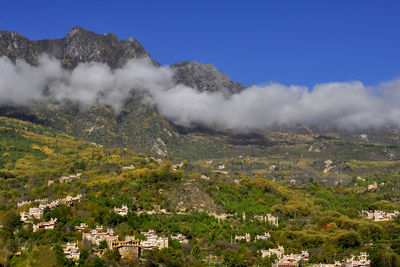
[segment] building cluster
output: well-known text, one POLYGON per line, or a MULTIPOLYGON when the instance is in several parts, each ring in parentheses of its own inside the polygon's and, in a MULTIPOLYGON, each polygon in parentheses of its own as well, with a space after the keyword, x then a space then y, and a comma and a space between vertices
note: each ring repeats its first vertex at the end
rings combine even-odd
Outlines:
POLYGON ((59 180, 60 183, 68 183, 72 181, 74 179, 79 178, 81 177, 81 173, 78 173, 74 175, 64 176, 60 177, 59 180))
POLYGON ((33 232, 36 232, 38 230, 50 230, 54 229, 57 223, 57 218, 53 219, 52 217, 48 222, 40 222, 36 224, 33 224, 33 232))
POLYGON ((148 230, 150 231, 144 232, 142 230, 141 234, 143 234, 146 238, 146 240, 145 241, 141 241, 140 244, 143 250, 150 250, 156 248, 162 249, 163 248, 168 248, 168 238, 158 236, 155 230, 151 229, 148 230))
POLYGON ((74 261, 78 261, 80 259, 80 255, 79 248, 76 244, 77 243, 67 243, 66 246, 63 251, 66 258, 76 260, 74 261))
POLYGON ((254 218, 254 220, 256 220, 262 223, 268 223, 272 225, 277 226, 279 225, 278 218, 270 214, 265 215, 267 216, 257 215, 255 215, 254 218))
POLYGON ((179 233, 176 235, 172 235, 171 238, 172 240, 176 240, 180 242, 180 244, 186 244, 188 243, 188 239, 186 238, 187 237, 179 233))
MULTIPOLYGON (((102 241, 106 241, 107 244, 110 249, 118 249, 119 252, 122 258, 132 259, 136 259, 140 257, 141 250, 150 250, 156 248, 162 249, 163 248, 168 248, 168 238, 160 237, 157 235, 155 231, 151 229, 147 232, 141 232, 147 239, 143 241, 140 241, 132 236, 126 236, 124 241, 120 241, 117 234, 116 236, 113 229, 108 229, 104 231, 103 227, 99 226, 92 230, 88 233, 84 233, 81 238, 97 246, 99 246, 102 241)), ((174 237, 182 243, 188 242, 185 236, 181 235, 174 237)), ((86 225, 81 224, 80 228, 84 228, 86 225)), ((101 255, 101 251, 98 251, 98 254, 101 255)))
POLYGON ((249 233, 244 234, 246 235, 241 236, 235 235, 234 240, 235 242, 245 240, 246 242, 250 242, 251 241, 251 237, 249 233))
MULTIPOLYGON (((300 262, 307 262, 309 259, 309 255, 308 251, 303 251, 298 254, 285 254, 285 250, 283 246, 278 246, 278 248, 265 250, 261 250, 261 255, 264 259, 264 257, 269 257, 276 256, 277 260, 272 266, 275 267, 295 267, 300 266, 300 262)), ((347 258, 342 261, 336 261, 332 264, 318 264, 314 266, 327 267, 370 267, 370 260, 368 260, 368 254, 362 251, 359 256, 355 256, 351 255, 351 257, 347 258)))
MULTIPOLYGON (((76 197, 68 196, 64 198, 55 200, 49 203, 47 198, 34 200, 33 202, 39 202, 39 207, 31 207, 28 212, 20 212, 21 221, 26 222, 32 219, 36 219, 39 220, 43 218, 44 210, 46 208, 54 209, 55 208, 60 204, 68 205, 71 206, 76 201, 81 201, 83 195, 79 194, 76 197)), ((32 203, 31 201, 23 201, 25 202, 21 202, 17 203, 17 206, 20 207, 27 204, 32 203)))
POLYGON ((309 257, 309 253, 306 251, 302 251, 302 253, 301 254, 297 254, 283 255, 283 257, 277 260, 278 261, 271 266, 275 267, 280 267, 295 266, 299 266, 299 263, 308 261, 309 257))
POLYGON ((78 231, 82 231, 88 228, 88 225, 85 223, 80 223, 80 225, 79 226, 75 226, 75 229, 78 231))
POLYGON ((368 258, 368 254, 365 252, 361 252, 359 256, 357 256, 351 255, 351 257, 344 260, 342 265, 340 266, 351 267, 369 267, 371 262, 370 261, 368 258))
MULTIPOLYGON (((119 252, 122 258, 135 259, 139 258, 141 249, 140 242, 139 240, 135 240, 133 237, 127 236, 124 241, 119 241, 118 236, 114 234, 114 229, 108 229, 104 232, 102 226, 99 226, 92 230, 88 233, 84 233, 81 238, 97 246, 99 246, 102 241, 106 241, 107 244, 110 249, 118 249, 119 252)), ((97 253, 101 255, 102 250, 97 253)), ((86 225, 81 225, 82 228, 86 225)))
POLYGON ((274 255, 276 255, 278 259, 282 257, 283 257, 284 253, 284 247, 282 246, 278 246, 278 248, 265 250, 261 250, 261 254, 262 258, 266 257, 270 257, 274 255))
POLYGON ((114 207, 114 213, 115 213, 121 216, 126 216, 128 214, 129 210, 128 206, 126 205, 122 205, 122 207, 120 208, 114 207))
POLYGON ((267 240, 271 238, 271 236, 269 232, 265 232, 264 235, 257 235, 255 238, 255 240, 267 240))
POLYGON ((59 200, 55 200, 49 203, 48 202, 46 203, 40 203, 39 205, 39 209, 43 210, 48 207, 48 208, 52 209, 51 210, 56 208, 59 204, 59 200))
POLYGON ((82 198, 82 196, 83 195, 79 194, 76 196, 68 196, 64 198, 60 199, 53 200, 52 202, 48 203, 43 203, 39 204, 39 208, 41 209, 45 209, 47 207, 51 209, 53 209, 57 207, 57 206, 61 204, 64 205, 72 206, 75 201, 80 202, 82 198))
POLYGON ((361 211, 362 215, 366 216, 366 218, 371 220, 378 221, 387 221, 395 219, 399 217, 400 217, 400 212, 398 211, 391 212, 391 213, 378 210, 371 211, 371 210, 369 211, 361 211))
POLYGON ((74 202, 80 202, 82 200, 82 196, 83 195, 79 194, 78 195, 74 197, 70 196, 64 197, 66 198, 55 200, 57 201, 61 204, 68 205, 68 206, 72 206, 74 202))
MULTIPOLYGON (((39 207, 31 207, 28 212, 24 211, 20 212, 20 220, 24 222, 33 222, 30 220, 42 220, 44 215, 44 209, 48 207, 48 208, 52 209, 56 208, 59 204, 72 205, 74 201, 80 201, 82 196, 80 194, 74 197, 68 196, 65 198, 55 200, 49 203, 47 198, 34 200, 33 202, 39 202, 39 207)), ((57 218, 51 218, 50 221, 44 222, 40 222, 36 224, 33 224, 33 232, 36 232, 38 230, 47 230, 54 229, 57 223, 57 218)), ((25 201, 17 204, 18 207, 22 207, 23 205, 31 203, 30 201, 25 201)))
POLYGON ((135 169, 135 166, 131 164, 132 165, 127 166, 123 166, 122 169, 123 170, 131 170, 135 169))
POLYGON ((18 208, 22 207, 22 206, 37 202, 39 202, 41 204, 47 203, 48 201, 48 199, 47 198, 44 198, 40 199, 36 199, 32 201, 26 201, 18 202, 17 205, 18 208))
POLYGON ((28 212, 20 212, 21 221, 26 222, 32 219, 36 219, 39 220, 43 218, 44 211, 43 209, 31 207, 28 212))
POLYGON ((130 260, 134 260, 139 258, 140 256, 141 249, 140 242, 139 240, 135 240, 135 238, 131 236, 125 236, 125 241, 121 241, 115 240, 117 241, 112 241, 111 246, 112 249, 117 249, 122 257, 120 258, 124 258, 130 260))
POLYGON ((18 209, 19 208, 25 205, 30 204, 31 204, 31 201, 21 201, 23 202, 18 202, 17 205, 18 209))
POLYGON ((261 250, 261 256, 264 257, 268 257, 275 256, 277 257, 277 261, 271 266, 276 267, 284 267, 299 266, 299 263, 308 261, 309 257, 309 253, 307 251, 303 251, 299 254, 285 254, 285 250, 283 246, 278 246, 278 248, 265 250, 261 250))
POLYGON ((82 235, 82 239, 87 241, 97 246, 99 246, 102 241, 106 241, 109 247, 112 247, 112 242, 114 241, 118 241, 118 236, 114 234, 114 230, 112 229, 108 229, 105 231, 103 231, 103 227, 101 226, 97 226, 96 228, 91 230, 89 233, 85 233, 82 235))

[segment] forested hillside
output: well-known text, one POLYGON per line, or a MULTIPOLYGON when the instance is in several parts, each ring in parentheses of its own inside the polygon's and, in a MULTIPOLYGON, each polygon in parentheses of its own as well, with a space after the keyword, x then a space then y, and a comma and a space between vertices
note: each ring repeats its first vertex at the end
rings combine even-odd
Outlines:
POLYGON ((75 262, 81 266, 123 266, 127 264, 164 264, 168 266, 219 265, 237 266, 256 265, 270 266, 275 256, 261 258, 261 250, 283 246, 286 254, 309 251, 309 263, 332 263, 363 251, 368 252, 372 266, 398 266, 400 249, 400 219, 377 222, 361 214, 361 210, 380 210, 390 213, 400 209, 398 163, 396 157, 388 159, 385 153, 390 149, 397 154, 397 149, 379 145, 369 146, 332 140, 317 143, 326 152, 312 152, 309 148, 296 145, 276 146, 262 157, 244 155, 197 161, 185 161, 139 153, 129 149, 104 147, 94 143, 89 143, 52 129, 15 119, 1 118, 0 123, 0 225, 0 263, 4 266, 75 266, 74 260, 65 258, 63 250, 67 242, 77 242, 81 257, 75 262), (168 248, 144 250, 139 259, 128 259, 104 242, 97 246, 82 239, 83 234, 98 226, 113 229, 120 240, 130 236, 145 240, 141 232, 153 229, 161 236, 170 239, 168 248), (43 219, 33 219, 31 223, 21 221, 20 213, 38 206, 40 199, 47 198, 51 201, 81 194, 81 200, 70 205, 60 204, 53 208, 44 208, 43 219), (344 163, 329 163, 334 167, 325 172, 327 163, 321 162, 319 153, 327 153, 335 148, 341 151, 362 151, 370 155, 375 153, 375 159, 362 160, 357 154, 345 153, 344 163), (54 229, 33 231, 33 224, 58 218, 54 229), (287 179, 297 173, 315 174, 304 181, 287 179), (325 183, 320 177, 330 178, 331 171, 333 177, 343 177, 342 182, 325 183), (128 206, 129 212, 124 216, 115 213, 114 207, 128 206), (258 219, 268 214, 278 218, 278 224, 258 219), (68 182, 61 183, 59 177, 82 173, 68 182), (171 237, 180 233, 187 238, 188 243, 181 243, 171 237), (235 236, 250 235, 250 242, 236 241, 235 236), (84 222, 88 228, 82 232, 75 229, 84 222), (256 240, 256 236, 270 233, 270 238, 256 240), (339 164, 343 172, 334 173, 339 164), (24 205, 16 206, 24 201, 29 201, 24 205), (367 188, 375 183, 377 187, 367 188))

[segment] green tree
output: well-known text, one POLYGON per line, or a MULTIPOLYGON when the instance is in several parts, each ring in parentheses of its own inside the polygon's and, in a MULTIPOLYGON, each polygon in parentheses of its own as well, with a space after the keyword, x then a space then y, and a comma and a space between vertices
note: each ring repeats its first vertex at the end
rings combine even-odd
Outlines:
POLYGON ((339 247, 346 248, 355 248, 361 245, 361 240, 360 236, 357 232, 353 231, 348 231, 350 232, 345 232, 339 235, 337 239, 337 244, 339 247))

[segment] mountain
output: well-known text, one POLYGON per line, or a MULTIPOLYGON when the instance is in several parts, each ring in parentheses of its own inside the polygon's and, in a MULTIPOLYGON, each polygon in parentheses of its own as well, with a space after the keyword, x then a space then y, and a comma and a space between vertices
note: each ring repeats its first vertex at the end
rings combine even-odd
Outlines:
MULTIPOLYGON (((188 127, 177 125, 162 116, 155 106, 147 104, 150 93, 140 90, 134 90, 125 100, 118 112, 106 105, 98 104, 85 107, 68 101, 62 105, 53 101, 40 101, 25 105, 5 104, 0 107, 0 116, 12 117, 44 125, 93 142, 109 146, 116 146, 130 148, 143 152, 152 152, 164 156, 171 156, 191 159, 220 157, 245 154, 262 155, 267 147, 277 144, 313 143, 322 138, 344 139, 359 142, 380 142, 398 145, 398 131, 394 129, 370 129, 363 131, 346 131, 332 128, 312 127, 301 125, 290 128, 273 128, 268 131, 246 132, 236 132, 203 125, 192 125, 188 127)), ((41 55, 46 54, 60 60, 64 69, 73 70, 79 63, 90 62, 105 63, 113 69, 121 67, 130 59, 149 59, 155 67, 160 66, 136 39, 119 40, 114 33, 98 34, 76 26, 62 39, 51 39, 32 41, 18 33, 0 30, 0 57, 4 56, 12 60, 22 59, 35 66, 41 55)), ((217 70, 213 64, 203 64, 196 62, 183 61, 169 66, 174 71, 172 79, 175 83, 185 85, 201 92, 220 92, 226 98, 245 89, 244 85, 233 81, 225 74, 217 70)))
MULTIPOLYGON (((199 157, 210 156, 210 151, 214 151, 216 156, 236 151, 237 137, 232 136, 226 140, 234 141, 231 147, 227 147, 225 139, 220 137, 225 135, 203 127, 187 128, 174 125, 161 116, 155 107, 144 103, 144 98, 148 97, 147 92, 135 91, 127 98, 118 114, 108 107, 103 105, 97 105, 87 108, 82 108, 71 102, 56 108, 56 103, 47 102, 33 103, 28 106, 6 105, 0 106, 0 115, 12 117, 46 125, 93 142, 111 146, 120 146, 132 148, 142 151, 154 152, 164 156, 169 152, 178 156, 199 157)), ((129 59, 147 58, 151 60, 155 66, 160 66, 148 53, 140 43, 133 38, 120 41, 114 33, 102 34, 97 34, 80 27, 75 27, 62 39, 32 41, 18 33, 6 31, 0 31, 0 56, 4 56, 14 61, 18 59, 24 60, 30 64, 36 65, 40 56, 46 54, 61 61, 63 67, 67 69, 74 69, 79 63, 88 62, 98 62, 107 64, 114 69, 122 66, 129 59)), ((185 61, 177 63, 171 66, 174 71, 174 81, 201 91, 215 92, 220 91, 226 96, 239 92, 245 88, 242 84, 233 81, 227 76, 216 69, 213 64, 203 64, 185 61)), ((252 136, 242 145, 246 152, 248 143, 266 143, 265 138, 252 136)))
MULTIPOLYGON (((103 35, 92 32, 77 26, 70 30, 64 39, 49 39, 34 41, 28 39, 19 33, 6 31, 0 31, 0 56, 5 56, 14 61, 17 59, 22 59, 33 65, 36 65, 40 56, 46 54, 61 61, 63 66, 68 69, 74 69, 79 63, 88 62, 98 62, 107 64, 112 68, 117 68, 123 66, 128 59, 151 58, 143 46, 133 37, 120 41, 114 33, 108 33, 103 35)), ((228 94, 236 93, 246 88, 241 84, 233 81, 227 76, 216 69, 213 64, 201 64, 197 62, 183 61, 170 66, 177 71, 174 77, 175 81, 196 89, 200 91, 221 91, 228 94)), ((159 63, 153 60, 154 65, 159 65, 159 63)))

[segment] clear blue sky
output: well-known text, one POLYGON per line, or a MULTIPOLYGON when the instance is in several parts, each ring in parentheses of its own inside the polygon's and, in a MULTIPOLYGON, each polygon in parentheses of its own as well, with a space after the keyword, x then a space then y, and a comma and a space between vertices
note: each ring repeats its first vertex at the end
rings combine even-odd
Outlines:
POLYGON ((30 39, 61 38, 65 36, 69 29, 77 25, 99 33, 114 32, 121 40, 133 36, 144 46, 153 58, 163 64, 170 64, 184 60, 197 60, 203 63, 214 63, 216 67, 235 80, 247 84, 258 84, 270 81, 311 86, 322 82, 360 80, 366 84, 373 84, 398 77, 400 73, 400 1, 339 0, 275 1, 227 1, 209 0, 155 1, 151 0, 131 1, 91 1, 87 0, 51 1, 35 1, 1 0, 0 29, 20 32, 30 39))

